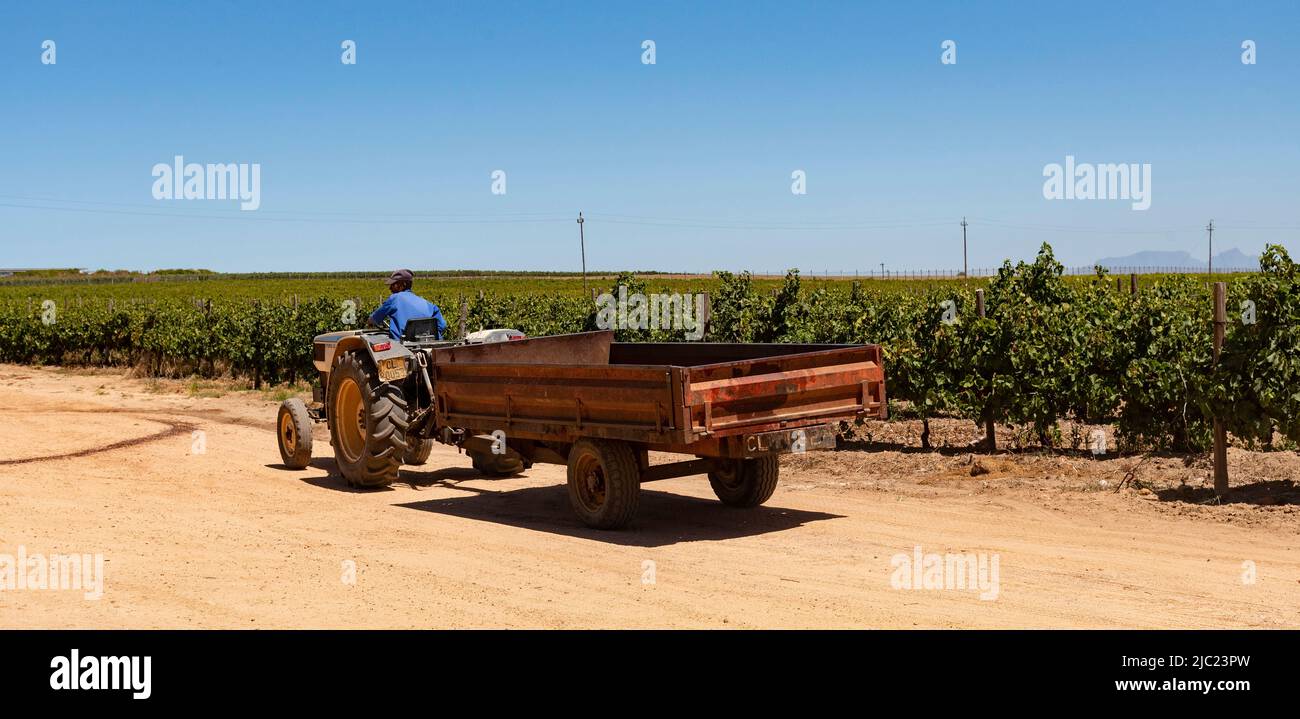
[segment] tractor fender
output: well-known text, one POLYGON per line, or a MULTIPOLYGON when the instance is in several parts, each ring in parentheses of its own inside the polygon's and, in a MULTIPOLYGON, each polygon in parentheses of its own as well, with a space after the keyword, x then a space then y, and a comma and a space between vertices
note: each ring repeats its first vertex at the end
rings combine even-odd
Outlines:
POLYGON ((414 354, 398 341, 390 338, 376 335, 356 335, 341 339, 335 349, 334 356, 337 357, 345 353, 363 350, 372 363, 376 366, 380 360, 399 358, 411 358, 414 354), (376 346, 382 347, 388 345, 385 349, 376 349, 376 346))

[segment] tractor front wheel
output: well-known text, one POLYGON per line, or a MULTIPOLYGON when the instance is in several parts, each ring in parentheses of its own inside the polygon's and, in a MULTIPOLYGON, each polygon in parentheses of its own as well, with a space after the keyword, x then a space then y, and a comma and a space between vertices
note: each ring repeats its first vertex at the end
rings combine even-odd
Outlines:
POLYGON ((292 469, 303 469, 310 465, 312 453, 312 421, 304 402, 296 397, 283 401, 278 411, 277 422, 278 445, 284 466, 292 469))

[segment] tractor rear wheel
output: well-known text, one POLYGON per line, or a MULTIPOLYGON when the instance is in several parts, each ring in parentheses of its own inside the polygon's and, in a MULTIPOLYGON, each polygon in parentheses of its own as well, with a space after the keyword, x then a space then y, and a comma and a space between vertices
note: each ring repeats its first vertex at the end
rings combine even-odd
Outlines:
POLYGON ((340 358, 330 375, 328 402, 328 417, 335 457, 341 473, 350 485, 366 487, 387 486, 397 479, 402 460, 408 449, 406 438, 408 423, 405 400, 399 388, 392 385, 380 383, 366 363, 356 353, 347 353, 340 358))
POLYGON ((635 514, 639 503, 640 485, 640 466, 632 446, 622 441, 583 438, 574 444, 568 455, 568 493, 573 510, 586 525, 600 529, 618 529, 629 523, 635 514))
POLYGON ((717 497, 725 504, 738 507, 753 507, 761 505, 772 496, 777 485, 779 474, 779 462, 776 454, 747 459, 720 459, 708 474, 710 483, 717 497))
POLYGON ((283 401, 278 411, 277 422, 278 445, 284 466, 293 469, 303 469, 310 465, 312 453, 312 429, 313 423, 304 402, 296 397, 283 401))

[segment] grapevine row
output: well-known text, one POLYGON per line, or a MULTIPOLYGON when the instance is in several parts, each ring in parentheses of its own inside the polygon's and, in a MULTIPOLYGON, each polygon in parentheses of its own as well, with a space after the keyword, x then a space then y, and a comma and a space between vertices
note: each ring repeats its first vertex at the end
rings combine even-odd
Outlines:
MULTIPOLYGON (((717 273, 711 287, 706 342, 873 342, 884 346, 889 394, 920 417, 960 416, 982 424, 1003 423, 1030 427, 1045 445, 1059 442, 1059 420, 1114 424, 1121 440, 1131 447, 1202 449, 1209 444, 1211 416, 1221 418, 1234 435, 1248 442, 1271 443, 1277 433, 1300 442, 1300 285, 1296 265, 1281 247, 1270 246, 1261 259, 1261 272, 1229 284, 1230 317, 1221 361, 1212 358, 1212 308, 1205 283, 1194 277, 1166 276, 1134 293, 1118 291, 1102 269, 1089 282, 1069 281, 1046 244, 1032 263, 1006 264, 984 284, 984 315, 977 313, 974 287, 951 282, 902 292, 877 283, 805 288, 793 269, 777 290, 759 289, 750 274, 717 273)), ((214 299, 197 302, 174 298, 134 301, 107 298, 88 302, 37 303, 13 297, 0 301, 0 361, 16 363, 133 366, 153 375, 240 375, 277 383, 313 377, 309 344, 316 333, 358 327, 381 298, 214 299)), ((597 329, 596 307, 588 296, 487 292, 465 298, 465 328, 515 327, 532 336, 597 329)), ((619 330, 619 341, 682 341, 684 330, 619 330)), ((434 295, 454 333, 461 330, 461 297, 434 295)), ((653 291, 646 278, 623 274, 613 282, 631 293, 653 291)))

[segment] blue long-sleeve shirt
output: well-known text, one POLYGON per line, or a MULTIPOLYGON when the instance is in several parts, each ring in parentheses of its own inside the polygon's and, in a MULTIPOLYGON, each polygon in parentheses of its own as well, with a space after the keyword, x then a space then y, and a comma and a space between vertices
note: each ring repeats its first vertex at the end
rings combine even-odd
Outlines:
POLYGON ((408 290, 404 290, 390 295, 369 318, 373 324, 382 326, 384 319, 391 319, 389 326, 390 335, 395 339, 401 340, 408 320, 431 317, 435 320, 438 338, 441 339, 448 326, 439 307, 408 290))

